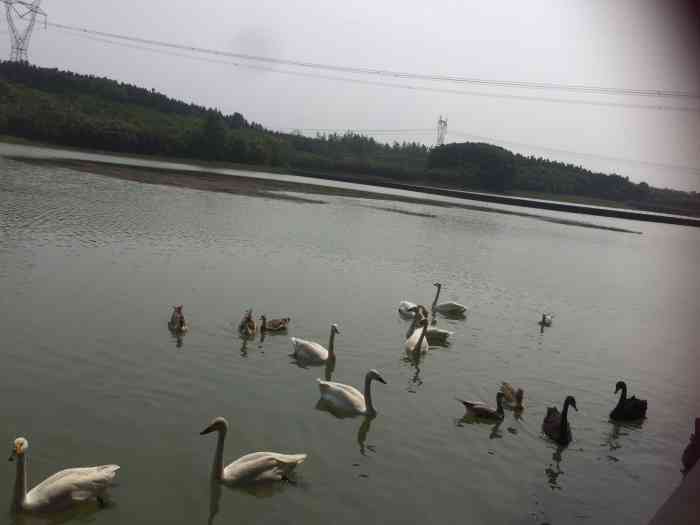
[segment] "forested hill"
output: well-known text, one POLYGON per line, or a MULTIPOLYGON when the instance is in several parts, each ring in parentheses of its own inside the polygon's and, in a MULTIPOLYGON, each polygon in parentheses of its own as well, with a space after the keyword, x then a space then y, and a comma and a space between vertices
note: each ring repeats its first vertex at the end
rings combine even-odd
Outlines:
POLYGON ((700 194, 653 188, 644 183, 636 184, 620 176, 594 173, 577 166, 519 155, 493 145, 473 143, 451 144, 430 150, 419 143, 380 143, 371 138, 352 133, 323 135, 312 138, 296 134, 276 133, 248 120, 240 113, 226 115, 217 110, 175 100, 155 91, 103 78, 12 62, 0 62, 0 133, 53 144, 118 152, 209 160, 277 167, 299 172, 340 173, 359 176, 369 183, 374 176, 405 182, 445 186, 452 188, 504 192, 532 192, 543 196, 552 195, 619 202, 636 208, 700 216, 700 194))

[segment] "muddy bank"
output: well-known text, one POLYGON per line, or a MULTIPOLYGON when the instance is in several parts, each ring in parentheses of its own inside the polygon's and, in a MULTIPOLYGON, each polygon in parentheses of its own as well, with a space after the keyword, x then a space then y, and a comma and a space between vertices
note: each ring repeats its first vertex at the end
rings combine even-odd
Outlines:
MULTIPOLYGON (((61 167, 95 175, 107 176, 141 183, 170 186, 200 190, 292 201, 301 203, 324 204, 323 196, 337 196, 426 205, 448 208, 455 208, 526 217, 561 224, 626 233, 640 234, 642 232, 581 221, 550 217, 536 214, 511 210, 496 209, 485 206, 448 203, 414 197, 378 193, 366 190, 332 187, 301 182, 274 180, 249 176, 214 173, 203 170, 185 170, 129 165, 113 163, 61 158, 38 158, 14 156, 8 158, 30 164, 61 167)), ((384 211, 435 219, 435 215, 396 209, 385 205, 372 207, 384 211)), ((450 190, 436 189, 424 192, 453 197, 450 190)), ((424 189, 403 185, 399 189, 420 191, 424 189)), ((346 181, 360 183, 360 180, 346 181)), ((390 185, 380 185, 387 187, 394 187, 390 185)))

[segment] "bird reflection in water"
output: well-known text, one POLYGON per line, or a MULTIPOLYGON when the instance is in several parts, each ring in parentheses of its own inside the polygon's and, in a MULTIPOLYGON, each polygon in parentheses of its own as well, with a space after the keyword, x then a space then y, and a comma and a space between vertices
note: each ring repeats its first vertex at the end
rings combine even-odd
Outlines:
POLYGON ((545 473, 547 477, 549 486, 553 490, 560 490, 563 488, 558 484, 558 479, 564 472, 561 468, 561 462, 563 458, 562 453, 566 447, 558 446, 552 455, 553 463, 550 463, 546 469, 545 467, 545 473))
POLYGON ((297 485, 297 481, 293 478, 280 482, 271 481, 248 484, 236 484, 232 485, 223 483, 212 477, 210 481, 210 493, 209 514, 207 522, 208 525, 213 525, 216 516, 220 510, 220 502, 222 494, 224 488, 233 491, 246 494, 258 498, 269 498, 281 492, 286 489, 288 485, 297 485))
POLYGON ((423 386, 423 381, 420 376, 421 371, 420 367, 421 359, 423 359, 425 354, 421 355, 421 352, 413 352, 413 353, 402 358, 404 362, 409 364, 414 369, 414 373, 409 379, 407 390, 410 393, 415 393, 423 386))
POLYGON ((247 349, 248 337, 242 337, 243 342, 240 348, 240 353, 241 357, 247 357, 248 353, 247 349))
POLYGON ((460 418, 454 420, 457 427, 463 427, 466 425, 473 425, 492 424, 492 426, 489 435, 489 439, 499 439, 503 438, 501 427, 503 420, 500 420, 495 423, 492 419, 486 419, 466 414, 460 418))
POLYGON ((492 428, 489 437, 491 439, 501 439, 503 436, 501 431, 500 428, 503 422, 503 420, 499 420, 492 428))
POLYGON ((91 523, 95 521, 97 514, 109 509, 113 505, 108 499, 103 507, 96 501, 86 502, 76 507, 73 507, 50 514, 36 514, 14 513, 8 516, 10 525, 62 525, 72 523, 91 523))
MULTIPOLYGON (((629 422, 617 422, 611 421, 611 430, 605 434, 602 446, 606 446, 611 452, 622 448, 621 438, 629 435, 629 430, 641 429, 643 424, 644 420, 629 422)), ((609 459, 613 457, 610 455, 609 459)))
POLYGON ((360 448, 360 451, 363 456, 366 455, 366 451, 376 452, 374 445, 366 445, 367 436, 369 432, 372 422, 376 416, 366 416, 358 430, 357 436, 357 440, 360 448))
POLYGON ((181 348, 183 345, 183 333, 171 330, 170 333, 172 340, 174 340, 176 344, 176 348, 181 348))

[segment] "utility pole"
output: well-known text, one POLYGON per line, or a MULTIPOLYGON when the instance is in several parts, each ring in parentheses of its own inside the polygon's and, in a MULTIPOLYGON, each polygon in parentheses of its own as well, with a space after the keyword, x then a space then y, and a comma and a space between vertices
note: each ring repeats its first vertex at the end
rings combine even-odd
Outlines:
POLYGON ((28 62, 28 48, 37 15, 43 16, 46 24, 46 13, 39 8, 41 0, 34 0, 30 1, 22 0, 0 0, 5 4, 6 10, 6 16, 11 39, 11 47, 10 60, 16 62, 28 62), (24 27, 20 26, 24 23, 24 27))
POLYGON ((444 145, 447 132, 447 118, 443 119, 442 115, 438 118, 437 127, 437 135, 436 146, 438 147, 444 145))

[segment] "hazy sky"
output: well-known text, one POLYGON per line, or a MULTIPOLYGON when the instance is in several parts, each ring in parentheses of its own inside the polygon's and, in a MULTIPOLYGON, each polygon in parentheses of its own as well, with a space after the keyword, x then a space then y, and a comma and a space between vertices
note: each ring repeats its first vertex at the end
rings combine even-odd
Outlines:
MULTIPOLYGON (((418 2, 403 0, 337 2, 314 0, 169 1, 43 0, 50 22, 234 52, 321 63, 477 78, 700 93, 700 68, 697 12, 668 7, 670 2, 635 0, 603 0, 503 2, 464 1, 418 2)), ((479 140, 493 142, 515 151, 579 164, 591 169, 617 173, 655 185, 700 190, 700 99, 667 99, 508 89, 355 75, 298 69, 308 75, 339 76, 367 81, 471 92, 687 108, 679 111, 537 101, 396 88, 282 74, 165 55, 91 40, 50 27, 37 26, 29 52, 31 63, 104 76, 158 90, 173 97, 220 108, 224 113, 237 112, 272 129, 313 128, 407 130, 430 130, 376 134, 380 140, 416 140, 433 145, 437 116, 448 116, 448 141, 479 140), (688 170, 659 166, 655 163, 693 168, 688 170), (641 163, 613 160, 608 157, 645 161, 641 163), (583 156, 553 150, 591 154, 583 156)), ((4 26, 0 34, 3 56, 9 55, 9 39, 4 26)))

